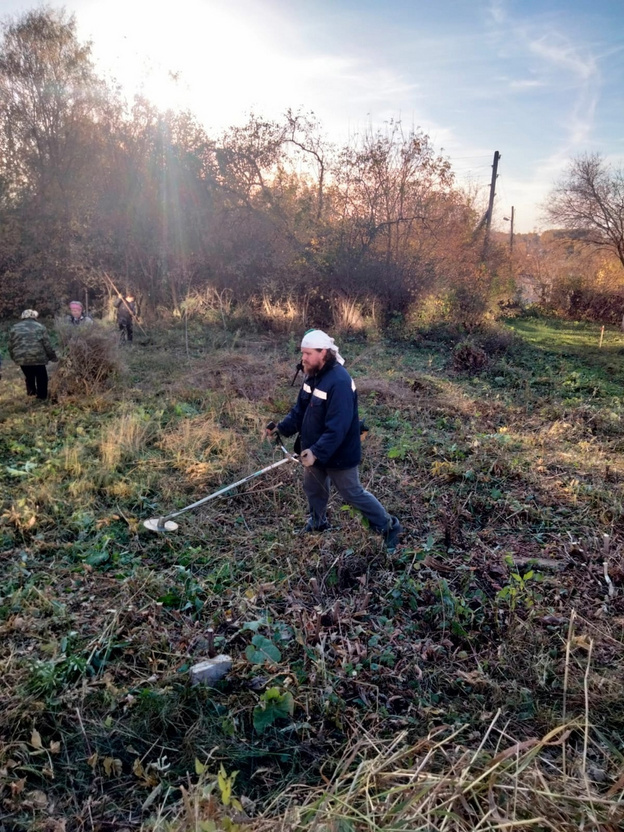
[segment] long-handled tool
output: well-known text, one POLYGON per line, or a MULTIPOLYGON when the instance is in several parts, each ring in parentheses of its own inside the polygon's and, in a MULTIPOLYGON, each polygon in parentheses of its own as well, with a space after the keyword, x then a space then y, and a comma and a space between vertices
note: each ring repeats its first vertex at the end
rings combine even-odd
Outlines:
POLYGON ((174 531, 178 528, 178 524, 173 522, 173 518, 193 509, 218 497, 225 493, 290 461, 298 462, 298 458, 286 450, 278 436, 278 440, 279 446, 286 455, 284 458, 260 470, 193 503, 188 506, 177 511, 164 516, 145 520, 143 524, 145 528, 157 532, 174 531))
POLYGON ((110 277, 106 272, 103 272, 103 276, 109 283, 112 288, 122 300, 125 307, 131 317, 140 329, 143 334, 147 337, 147 333, 139 321, 137 316, 128 305, 124 297, 114 283, 110 277))

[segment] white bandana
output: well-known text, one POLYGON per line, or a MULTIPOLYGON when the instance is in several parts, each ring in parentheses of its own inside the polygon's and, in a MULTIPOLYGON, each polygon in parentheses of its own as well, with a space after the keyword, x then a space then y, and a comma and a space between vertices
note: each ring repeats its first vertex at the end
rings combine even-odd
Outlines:
POLYGON ((316 329, 308 331, 304 336, 301 343, 301 349, 327 349, 333 351, 336 355, 337 361, 343 366, 345 362, 339 353, 338 348, 333 339, 322 330, 316 329))

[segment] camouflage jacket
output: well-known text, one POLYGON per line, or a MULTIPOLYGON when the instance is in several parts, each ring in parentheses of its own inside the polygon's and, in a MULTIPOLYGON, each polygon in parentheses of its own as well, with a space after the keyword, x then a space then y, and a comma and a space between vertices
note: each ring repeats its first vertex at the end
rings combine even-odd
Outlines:
POLYGON ((8 350, 13 361, 20 366, 44 365, 51 361, 57 361, 58 359, 50 341, 46 328, 40 323, 33 319, 24 319, 15 324, 10 331, 8 341, 8 350))

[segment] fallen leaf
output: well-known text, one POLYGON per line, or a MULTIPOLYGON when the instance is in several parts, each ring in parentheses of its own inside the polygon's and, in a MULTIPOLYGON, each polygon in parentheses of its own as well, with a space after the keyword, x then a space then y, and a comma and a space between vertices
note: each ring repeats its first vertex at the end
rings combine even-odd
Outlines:
POLYGON ((26 777, 18 780, 11 783, 10 787, 12 796, 16 796, 20 794, 23 790, 25 786, 26 782, 26 777))
POLYGON ((45 793, 39 790, 35 790, 27 793, 26 795, 29 804, 34 808, 42 809, 46 807, 48 802, 47 797, 45 793))
POLYGON ((122 763, 119 758, 105 757, 102 762, 103 766, 106 776, 111 777, 119 777, 122 772, 122 763))
POLYGON ((133 764, 133 774, 140 779, 145 779, 145 770, 140 759, 136 758, 133 764))
POLYGON ((523 752, 529 750, 539 743, 539 738, 531 738, 525 741, 517 743, 509 748, 506 749, 495 756, 491 762, 491 767, 507 759, 523 752))

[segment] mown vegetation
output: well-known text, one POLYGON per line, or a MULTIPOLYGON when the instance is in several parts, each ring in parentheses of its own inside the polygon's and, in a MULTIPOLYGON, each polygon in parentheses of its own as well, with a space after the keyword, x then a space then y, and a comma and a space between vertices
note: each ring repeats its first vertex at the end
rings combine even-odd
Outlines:
POLYGON ((144 529, 141 520, 180 508, 278 458, 262 436, 264 424, 290 407, 297 337, 245 326, 222 310, 212 319, 157 329, 120 355, 119 374, 87 392, 56 385, 58 400, 45 404, 25 399, 19 369, 6 363, 0 389, 2 490, 1 555, 0 825, 7 830, 135 829, 157 830, 355 830, 590 829, 608 832, 621 828, 624 781, 622 500, 624 484, 623 335, 608 330, 600 349, 598 328, 524 317, 462 335, 445 325, 412 332, 403 338, 345 336, 340 342, 372 432, 366 442, 362 478, 406 526, 407 536, 394 556, 334 499, 331 532, 313 539, 296 534, 306 518, 297 467, 286 465, 213 504, 181 516, 178 532, 158 536, 144 529), (189 666, 207 657, 213 646, 233 658, 233 670, 217 687, 189 686, 189 666))

